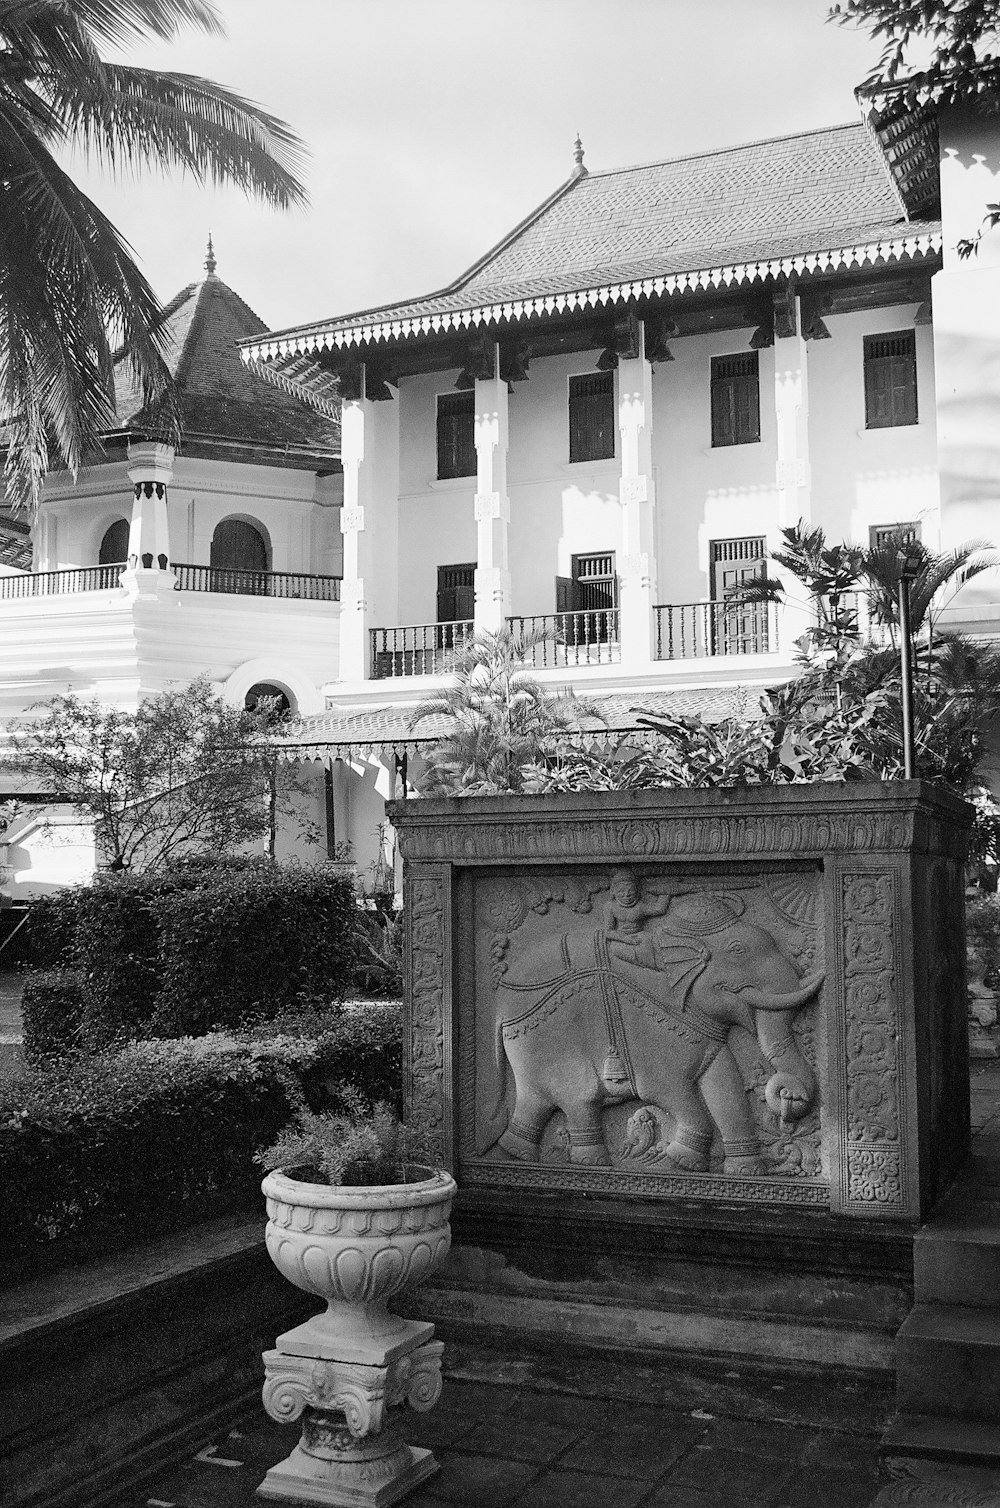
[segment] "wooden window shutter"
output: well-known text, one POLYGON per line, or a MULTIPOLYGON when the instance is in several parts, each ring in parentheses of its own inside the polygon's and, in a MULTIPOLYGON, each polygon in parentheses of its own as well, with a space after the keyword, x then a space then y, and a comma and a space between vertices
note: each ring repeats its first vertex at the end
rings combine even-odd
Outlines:
POLYGON ((475 395, 471 390, 439 395, 437 402, 437 475, 439 479, 470 476, 475 476, 477 471, 477 459, 475 447, 475 395))
POLYGON ((864 337, 864 370, 866 429, 917 424, 918 419, 916 377, 915 334, 911 330, 864 337))
POLYGON ((711 422, 713 447, 757 442, 760 437, 759 376, 758 356, 756 351, 712 358, 711 373, 711 422))
POLYGON ((613 459, 615 454, 615 425, 613 372, 573 376, 569 380, 569 462, 613 459))

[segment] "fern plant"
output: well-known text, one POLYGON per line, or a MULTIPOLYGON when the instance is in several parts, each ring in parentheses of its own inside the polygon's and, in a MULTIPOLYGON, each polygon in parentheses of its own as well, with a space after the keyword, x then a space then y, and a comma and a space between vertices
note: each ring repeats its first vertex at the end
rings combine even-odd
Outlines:
POLYGON ((321 1182, 334 1186, 377 1186, 407 1182, 407 1167, 420 1157, 420 1145, 384 1100, 371 1108, 357 1091, 346 1087, 342 1092, 343 1113, 299 1111, 294 1120, 271 1146, 255 1153, 255 1160, 267 1171, 283 1170, 304 1175, 304 1181, 321 1182))

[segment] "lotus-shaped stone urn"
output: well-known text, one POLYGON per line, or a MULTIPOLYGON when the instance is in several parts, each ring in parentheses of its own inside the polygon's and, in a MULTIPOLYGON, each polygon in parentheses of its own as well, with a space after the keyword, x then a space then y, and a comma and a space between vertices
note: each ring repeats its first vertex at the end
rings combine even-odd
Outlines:
POLYGON ((404 1184, 350 1187, 302 1182, 284 1172, 271 1172, 262 1183, 268 1215, 266 1242, 269 1255, 281 1273, 294 1285, 327 1300, 327 1311, 279 1339, 279 1346, 294 1337, 309 1344, 308 1354, 383 1365, 412 1330, 412 1324, 389 1312, 388 1299, 422 1280, 442 1263, 450 1247, 449 1216, 457 1185, 447 1172, 413 1168, 410 1172, 426 1175, 404 1184))
POLYGON ((270 1470, 257 1492, 261 1497, 377 1508, 396 1502, 437 1469, 432 1453, 405 1445, 395 1418, 402 1402, 421 1412, 431 1408, 440 1396, 442 1343, 433 1341, 433 1324, 402 1319, 387 1308, 388 1299, 425 1278, 443 1261, 450 1247, 449 1216, 457 1185, 448 1173, 427 1168, 410 1168, 413 1181, 390 1185, 345 1187, 301 1181, 288 1171, 271 1172, 263 1181, 268 1217, 265 1244, 278 1270, 297 1287, 327 1300, 327 1310, 277 1338, 276 1349, 265 1353, 264 1406, 273 1419, 288 1423, 302 1417, 302 1436, 291 1457, 270 1470))

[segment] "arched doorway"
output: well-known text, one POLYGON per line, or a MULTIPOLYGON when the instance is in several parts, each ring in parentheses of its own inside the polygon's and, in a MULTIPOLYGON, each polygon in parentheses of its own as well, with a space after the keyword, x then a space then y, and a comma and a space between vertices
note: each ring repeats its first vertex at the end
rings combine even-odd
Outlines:
POLYGON ((210 568, 213 574, 212 589, 217 591, 259 595, 267 593, 267 544, 260 530, 245 520, 234 518, 221 521, 213 533, 210 552, 210 568))
POLYGON ((130 522, 124 518, 118 518, 107 528, 102 538, 99 551, 99 565, 123 564, 127 561, 130 529, 130 522))

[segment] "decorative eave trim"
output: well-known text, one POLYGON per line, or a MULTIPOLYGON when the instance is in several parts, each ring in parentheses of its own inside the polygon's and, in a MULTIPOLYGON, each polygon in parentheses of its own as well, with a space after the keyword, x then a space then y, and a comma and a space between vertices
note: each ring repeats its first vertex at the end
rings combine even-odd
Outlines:
MULTIPOLYGON (((930 256, 941 251, 941 231, 914 231, 891 239, 739 264, 721 264, 714 267, 519 299, 383 320, 365 320, 354 324, 287 333, 277 339, 264 339, 240 346, 244 361, 259 368, 271 381, 277 376, 267 364, 276 358, 307 355, 321 348, 357 349, 398 340, 570 312, 632 300, 689 292, 703 292, 775 278, 831 272, 881 261, 889 263, 930 256)), ((294 388, 304 396, 307 388, 294 388)))
POLYGON ((241 350, 241 354, 246 365, 256 374, 280 390, 297 399, 305 401, 324 417, 335 422, 339 426, 341 422, 341 406, 340 401, 334 402, 314 392, 306 386, 289 379, 280 372, 268 365, 266 359, 261 359, 255 348, 241 350))

